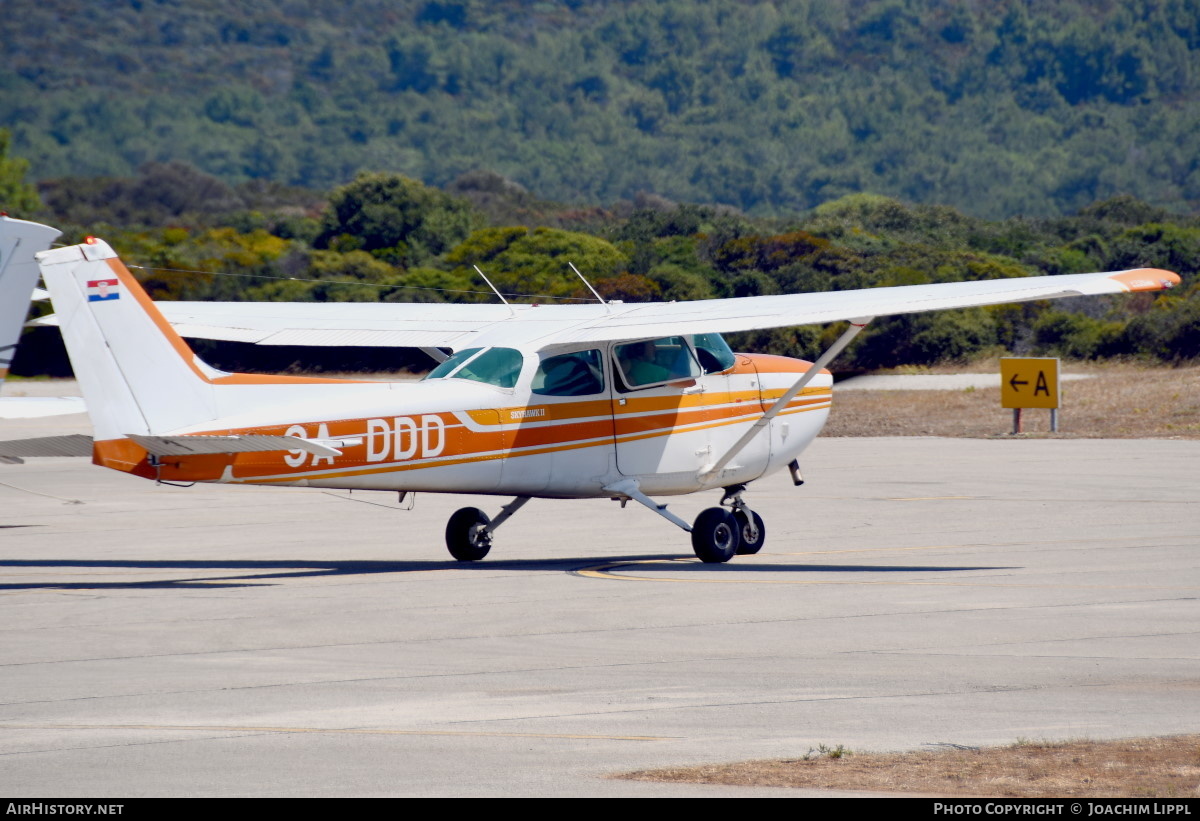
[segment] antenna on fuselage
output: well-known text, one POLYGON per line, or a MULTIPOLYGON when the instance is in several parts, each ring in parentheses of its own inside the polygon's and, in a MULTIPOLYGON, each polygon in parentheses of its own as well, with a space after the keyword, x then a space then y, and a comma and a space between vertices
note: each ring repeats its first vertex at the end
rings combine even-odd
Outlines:
POLYGON ((590 283, 574 265, 573 262, 568 261, 569 266, 584 283, 597 299, 602 304, 606 307, 606 311, 611 313, 611 309, 609 305, 590 283))
POLYGON ((510 303, 506 300, 502 294, 488 278, 479 267, 478 265, 472 265, 476 271, 484 281, 493 291, 504 304, 509 307, 511 315, 516 315, 515 310, 510 303))

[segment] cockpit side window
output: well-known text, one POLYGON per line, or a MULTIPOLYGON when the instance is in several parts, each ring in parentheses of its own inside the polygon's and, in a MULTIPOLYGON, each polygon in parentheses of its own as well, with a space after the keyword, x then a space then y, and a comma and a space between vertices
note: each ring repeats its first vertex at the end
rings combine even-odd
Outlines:
POLYGON ((560 396, 582 396, 604 392, 604 383, 602 365, 602 356, 600 350, 585 350, 545 358, 540 362, 532 382, 532 392, 537 395, 560 396))
POLYGON ((625 385, 630 389, 662 384, 673 381, 698 378, 703 372, 684 336, 670 337, 623 344, 614 347, 614 356, 617 368, 625 385))
POLYGON ((480 382, 511 390, 515 386, 520 374, 524 359, 521 353, 515 349, 495 347, 491 348, 466 349, 455 354, 443 362, 426 376, 426 380, 446 378, 463 379, 480 382))

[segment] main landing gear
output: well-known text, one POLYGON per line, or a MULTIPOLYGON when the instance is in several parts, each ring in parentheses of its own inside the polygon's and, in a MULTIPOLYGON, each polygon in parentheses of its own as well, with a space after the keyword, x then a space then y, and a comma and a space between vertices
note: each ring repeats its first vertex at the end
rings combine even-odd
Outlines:
POLYGON ((745 488, 744 484, 726 488, 720 507, 708 508, 699 514, 690 531, 694 551, 701 561, 707 563, 725 563, 738 554, 744 555, 758 553, 765 541, 766 531, 761 517, 747 506, 741 495, 745 488))
POLYGON ((470 507, 460 509, 453 514, 448 521, 446 529, 446 543, 449 551, 456 560, 465 562, 482 560, 488 553, 492 545, 492 533, 531 498, 527 496, 519 496, 502 508, 501 513, 493 520, 478 508, 470 507))
MULTIPOLYGON (((659 504, 641 492, 635 479, 626 479, 605 487, 623 505, 630 499, 637 501, 691 534, 693 548, 698 558, 704 563, 725 563, 738 554, 744 555, 758 553, 765 541, 766 533, 762 518, 749 508, 742 496, 746 485, 734 485, 726 488, 719 507, 708 508, 700 513, 692 525, 669 512, 665 504, 659 504)), ((457 561, 472 562, 482 560, 490 552, 494 531, 526 503, 532 497, 518 496, 502 508, 494 520, 476 507, 459 508, 449 519, 446 528, 446 542, 449 552, 457 561)))
POLYGON ((446 528, 446 542, 449 552, 457 561, 479 561, 487 555, 492 545, 492 535, 488 527, 490 519, 485 512, 473 507, 466 507, 456 511, 449 519, 446 528))

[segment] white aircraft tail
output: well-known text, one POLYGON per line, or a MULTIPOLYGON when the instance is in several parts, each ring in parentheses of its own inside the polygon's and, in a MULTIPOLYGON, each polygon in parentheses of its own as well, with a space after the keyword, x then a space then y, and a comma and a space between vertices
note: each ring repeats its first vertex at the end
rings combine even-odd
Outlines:
POLYGON ((213 419, 218 415, 213 379, 227 376, 202 362, 168 323, 110 246, 92 237, 84 244, 44 252, 38 255, 43 279, 51 295, 71 362, 89 410, 97 441, 124 437, 131 434, 155 435, 213 419))
POLYGON ((0 385, 4 380, 10 367, 38 278, 38 267, 35 254, 47 250, 60 232, 48 226, 0 215, 0 385))

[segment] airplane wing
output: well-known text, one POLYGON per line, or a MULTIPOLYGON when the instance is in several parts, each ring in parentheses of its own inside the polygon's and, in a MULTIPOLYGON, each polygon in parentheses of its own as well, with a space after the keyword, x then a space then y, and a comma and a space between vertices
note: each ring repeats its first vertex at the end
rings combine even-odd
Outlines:
POLYGON ((736 332, 868 318, 901 314, 1088 295, 1164 290, 1180 283, 1179 276, 1169 271, 1146 268, 1117 272, 975 281, 673 303, 639 304, 629 305, 619 314, 599 317, 560 332, 554 343, 612 341, 640 337, 709 332, 736 332))
POLYGON ((157 304, 181 336, 270 345, 469 348, 469 341, 483 330, 512 317, 513 312, 503 305, 426 303, 281 303, 162 302, 157 304))
MULTIPOLYGON (((519 304, 162 302, 157 305, 182 336, 270 345, 448 348, 454 350, 487 345, 530 347, 538 350, 570 343, 603 342, 679 334, 750 331, 889 315, 1076 296, 1163 290, 1181 282, 1177 274, 1159 269, 1145 268, 1114 272, 1020 278, 680 302, 541 305, 519 304)), ((57 325, 53 315, 30 324, 57 325)))
POLYGON ((271 345, 441 347, 457 350, 483 345, 526 346, 541 349, 569 343, 603 342, 654 336, 714 332, 739 332, 917 312, 1079 296, 1161 290, 1180 283, 1178 275, 1165 270, 1146 268, 1115 272, 1020 278, 666 303, 535 305, 368 303, 225 303, 163 302, 158 305, 183 336, 271 345))

